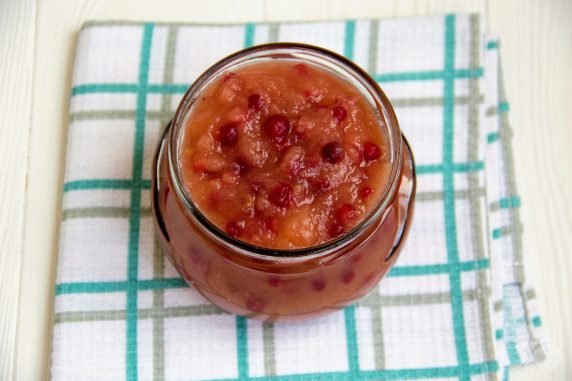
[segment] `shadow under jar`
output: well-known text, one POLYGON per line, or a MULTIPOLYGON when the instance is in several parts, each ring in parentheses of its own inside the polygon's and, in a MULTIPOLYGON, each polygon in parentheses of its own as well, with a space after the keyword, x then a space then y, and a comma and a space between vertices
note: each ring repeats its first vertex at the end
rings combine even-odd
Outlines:
POLYGON ((416 184, 413 155, 399 128, 392 106, 375 81, 349 60, 324 49, 303 44, 275 43, 242 50, 218 62, 199 77, 186 93, 159 143, 153 163, 152 186, 152 209, 157 235, 166 255, 184 279, 209 300, 228 312, 264 320, 291 320, 316 316, 343 308, 368 293, 392 267, 398 256, 411 224, 416 184), (217 160, 205 164, 201 149, 217 160), (368 138, 378 139, 373 147, 368 138))

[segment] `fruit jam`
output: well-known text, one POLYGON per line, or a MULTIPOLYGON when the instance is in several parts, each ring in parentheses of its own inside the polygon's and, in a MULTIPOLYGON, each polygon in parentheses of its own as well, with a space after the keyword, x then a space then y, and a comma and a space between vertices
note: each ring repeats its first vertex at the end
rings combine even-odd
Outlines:
POLYGON ((153 166, 152 203, 156 232, 165 253, 184 279, 209 300, 229 312, 267 320, 299 319, 334 311, 353 302, 371 290, 394 264, 410 226, 415 190, 414 164, 410 148, 402 136, 390 103, 374 81, 351 62, 323 49, 297 44, 273 44, 242 50, 214 65, 193 84, 182 100, 158 147, 153 166))
POLYGON ((346 81, 311 64, 278 60, 245 66, 225 73, 205 89, 186 119, 179 159, 183 183, 193 201, 209 221, 229 235, 257 246, 276 249, 302 248, 317 245, 337 237, 350 230, 375 207, 387 183, 391 167, 388 160, 387 147, 375 111, 358 91, 346 81))

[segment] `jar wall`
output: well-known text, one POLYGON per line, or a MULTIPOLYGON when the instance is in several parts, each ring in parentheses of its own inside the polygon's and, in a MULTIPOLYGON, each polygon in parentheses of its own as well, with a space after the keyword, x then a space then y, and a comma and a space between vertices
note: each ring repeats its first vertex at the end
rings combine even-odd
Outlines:
MULTIPOLYGON (((195 218, 190 215, 175 190, 166 159, 167 149, 159 150, 156 159, 157 170, 154 174, 152 193, 156 227, 161 244, 171 262, 186 281, 212 302, 228 312, 266 320, 289 320, 317 316, 350 304, 369 292, 389 270, 399 255, 400 245, 407 233, 412 212, 415 187, 413 161, 409 148, 406 144, 399 191, 381 216, 366 229, 358 234, 349 245, 322 257, 309 256, 297 258, 266 257, 262 258, 244 255, 210 236, 195 218)), ((168 144, 166 134, 163 143, 168 144)))

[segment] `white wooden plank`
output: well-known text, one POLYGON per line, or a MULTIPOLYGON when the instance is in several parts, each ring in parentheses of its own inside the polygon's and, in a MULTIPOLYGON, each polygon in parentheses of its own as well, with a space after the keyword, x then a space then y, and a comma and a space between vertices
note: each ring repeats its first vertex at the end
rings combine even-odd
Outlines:
POLYGON ((35 9, 34 0, 17 2, 0 2, 0 56, 2 60, 0 67, 0 81, 2 92, 0 99, 0 176, 0 379, 7 380, 12 379, 14 360, 14 349, 16 337, 18 298, 20 284, 22 235, 24 210, 30 106, 31 98, 33 59, 33 48, 35 9))
POLYGON ((267 1, 266 16, 268 20, 274 21, 297 20, 321 20, 332 19, 392 17, 461 12, 467 13, 472 12, 485 12, 485 4, 483 0, 456 1, 452 0, 407 0, 385 1, 362 1, 340 0, 289 0, 287 1, 267 1))

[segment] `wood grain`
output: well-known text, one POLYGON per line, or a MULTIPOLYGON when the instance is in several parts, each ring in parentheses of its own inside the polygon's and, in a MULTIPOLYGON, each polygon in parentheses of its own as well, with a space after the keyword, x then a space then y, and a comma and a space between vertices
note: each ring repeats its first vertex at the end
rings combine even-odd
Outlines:
POLYGON ((0 245, 0 379, 9 380, 13 371, 16 336, 18 301, 20 282, 22 234, 23 230, 26 174, 32 80, 34 37, 35 5, 33 0, 27 0, 16 3, 0 2, 0 56, 2 60, 0 67, 0 81, 2 93, 0 97, 0 166, 0 245))
POLYGON ((488 16, 490 29, 500 36, 515 139, 516 170, 523 201, 522 216, 525 227, 525 257, 538 292, 545 325, 553 350, 548 360, 543 363, 514 371, 512 380, 572 380, 572 366, 565 359, 572 358, 572 330, 567 328, 572 317, 572 305, 566 292, 572 288, 572 260, 568 254, 572 248, 572 206, 565 197, 572 193, 571 154, 572 133, 568 125, 572 117, 572 76, 569 71, 572 55, 572 2, 568 0, 545 1, 425 0, 363 1, 339 0, 255 0, 239 1, 165 0, 160 3, 150 0, 60 0, 16 1, 0 1, 0 52, 3 58, 0 73, 3 95, 0 99, 0 177, 0 371, 0 380, 39 380, 48 378, 54 273, 56 260, 60 203, 66 139, 68 103, 76 33, 83 22, 90 19, 114 19, 201 22, 225 22, 279 20, 309 20, 418 15, 451 12, 480 12, 488 16))

